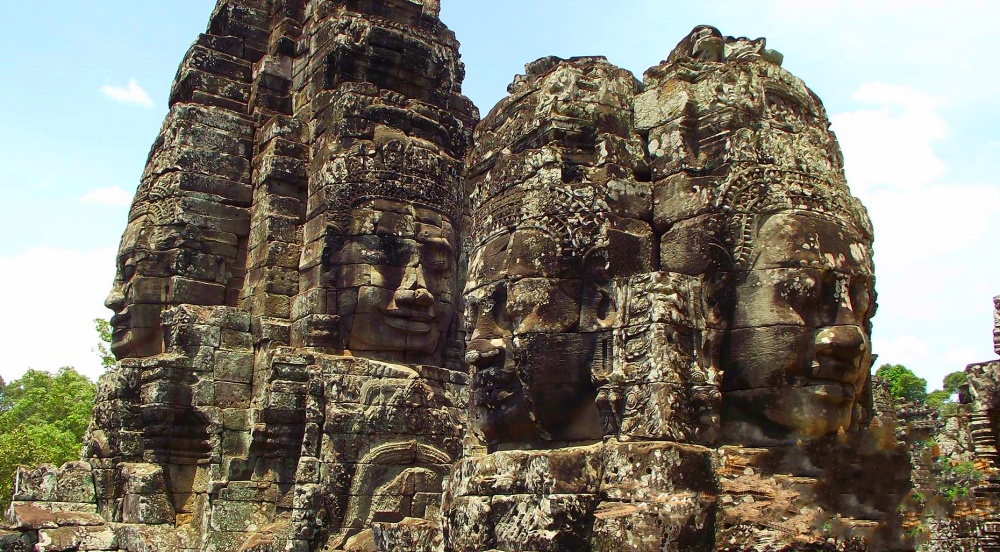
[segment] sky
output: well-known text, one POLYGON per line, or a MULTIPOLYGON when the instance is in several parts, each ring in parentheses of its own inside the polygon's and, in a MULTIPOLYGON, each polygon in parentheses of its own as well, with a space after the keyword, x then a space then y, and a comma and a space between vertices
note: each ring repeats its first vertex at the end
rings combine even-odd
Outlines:
MULTIPOLYGON (((544 56, 601 55, 638 75, 661 61, 696 24, 714 25, 727 35, 768 38, 768 46, 785 54, 784 67, 802 79, 824 100, 845 155, 848 184, 869 209, 874 225, 879 306, 872 344, 881 362, 905 364, 938 389, 944 376, 972 362, 992 360, 992 297, 1000 293, 1000 259, 991 236, 1000 236, 1000 123, 1000 68, 993 41, 1000 3, 974 0, 777 0, 689 2, 649 0, 442 0, 442 20, 457 33, 467 68, 465 92, 485 113, 506 94, 506 86, 526 63, 544 56)), ((166 114, 169 87, 185 50, 206 26, 215 1, 51 0, 44 2, 9 2, 0 21, 4 52, 0 60, 0 302, 6 312, 0 318, 0 376, 9 382, 29 368, 51 370, 70 365, 94 379, 101 374, 92 319, 112 314, 102 304, 113 280, 115 252, 148 151, 166 114)))

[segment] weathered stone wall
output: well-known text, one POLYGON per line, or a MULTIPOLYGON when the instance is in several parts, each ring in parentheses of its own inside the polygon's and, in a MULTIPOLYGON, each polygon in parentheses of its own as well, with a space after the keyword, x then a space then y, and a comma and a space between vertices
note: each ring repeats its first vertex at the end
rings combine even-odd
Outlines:
POLYGON ((698 27, 641 80, 599 56, 531 62, 477 128, 478 110, 460 93, 464 73, 455 36, 440 21, 438 0, 219 0, 209 26, 184 57, 171 93, 170 112, 150 153, 122 241, 112 294, 113 352, 122 360, 102 378, 82 462, 20 470, 0 550, 218 551, 401 550, 910 550, 924 544, 934 550, 995 546, 998 363, 973 364, 958 414, 942 421, 925 409, 894 405, 884 385, 871 379, 870 321, 875 309, 871 221, 844 181, 842 158, 822 104, 761 40, 725 37, 712 27, 698 27), (949 504, 924 497, 960 480, 962 461, 983 470, 969 498, 949 504))
POLYGON ((634 549, 748 549, 764 545, 812 546, 833 538, 844 547, 898 545, 901 521, 895 510, 909 489, 908 457, 890 429, 867 431, 872 418, 870 320, 874 310, 870 222, 844 181, 842 160, 822 105, 801 82, 780 68, 781 55, 765 48, 763 40, 724 37, 711 27, 699 27, 660 65, 648 70, 643 83, 601 58, 543 59, 531 63, 477 129, 469 165, 473 218, 467 303, 470 332, 468 348, 473 404, 466 457, 454 468, 445 493, 445 548, 471 551, 481 544, 503 550, 634 549), (868 464, 899 469, 895 479, 862 468, 868 464), (770 447, 766 449, 708 449, 722 442, 770 447), (625 493, 615 483, 620 476, 640 481, 625 493), (814 530, 834 518, 836 529, 814 530), (688 468, 701 475, 686 480, 688 468))
POLYGON ((9 520, 44 549, 299 550, 364 546, 373 542, 372 525, 379 522, 383 537, 438 514, 443 476, 460 454, 467 399, 460 292, 465 271, 458 266, 468 205, 462 180, 463 160, 478 113, 460 91, 464 73, 455 36, 439 22, 436 0, 220 1, 215 7, 208 29, 185 54, 171 93, 169 114, 153 147, 123 236, 115 287, 109 298, 118 365, 102 379, 83 464, 39 474, 64 479, 86 471, 91 495, 69 499, 37 493, 21 482, 9 520), (95 534, 74 544, 47 542, 56 526, 83 527, 95 534))

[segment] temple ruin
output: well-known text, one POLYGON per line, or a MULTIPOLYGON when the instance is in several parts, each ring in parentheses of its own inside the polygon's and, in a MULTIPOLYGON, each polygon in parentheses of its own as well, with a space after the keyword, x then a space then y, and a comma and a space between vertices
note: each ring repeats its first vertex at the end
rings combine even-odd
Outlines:
POLYGON ((842 156, 822 103, 761 39, 726 37, 713 27, 698 26, 641 79, 601 57, 541 58, 515 77, 505 98, 484 116, 462 93, 463 68, 455 35, 439 20, 439 0, 219 0, 207 29, 186 52, 171 90, 170 110, 150 153, 121 241, 116 278, 108 299, 117 365, 103 377, 80 463, 19 470, 0 550, 147 552, 720 550, 999 550, 1000 361, 972 365, 956 411, 948 417, 894 402, 872 372, 871 332, 876 305, 872 223, 845 181, 842 156), (944 500, 958 464, 978 473, 960 500, 944 500))

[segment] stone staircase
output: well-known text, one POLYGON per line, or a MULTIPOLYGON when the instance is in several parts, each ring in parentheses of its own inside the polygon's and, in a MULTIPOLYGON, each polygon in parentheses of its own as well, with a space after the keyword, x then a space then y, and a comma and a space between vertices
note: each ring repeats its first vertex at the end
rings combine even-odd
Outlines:
POLYGON ((976 456, 990 462, 991 466, 995 468, 1000 467, 1000 454, 997 450, 997 441, 990 421, 987 415, 980 413, 970 414, 969 426, 976 456))
POLYGON ((979 550, 982 552, 1000 552, 1000 517, 994 516, 983 521, 980 526, 980 534, 978 540, 979 550))

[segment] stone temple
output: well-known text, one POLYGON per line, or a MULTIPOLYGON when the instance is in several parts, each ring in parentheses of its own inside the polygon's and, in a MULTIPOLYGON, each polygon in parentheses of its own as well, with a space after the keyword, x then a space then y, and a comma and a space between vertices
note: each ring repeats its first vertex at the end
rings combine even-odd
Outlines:
POLYGON ((508 95, 485 116, 460 92, 464 73, 455 36, 439 19, 439 0, 219 0, 209 23, 182 60, 171 92, 169 113, 152 148, 119 249, 117 276, 106 305, 113 311, 113 352, 121 361, 100 380, 98 399, 80 462, 20 470, 0 550, 228 551, 817 550, 1000 550, 996 468, 1000 413, 1000 363, 973 364, 957 412, 946 419, 912 405, 897 405, 873 376, 870 340, 876 306, 871 220, 844 180, 843 159, 822 103, 762 40, 727 37, 712 27, 698 26, 641 79, 601 57, 539 58, 513 79, 508 95), (957 462, 974 464, 980 477, 961 501, 932 501, 957 462))

